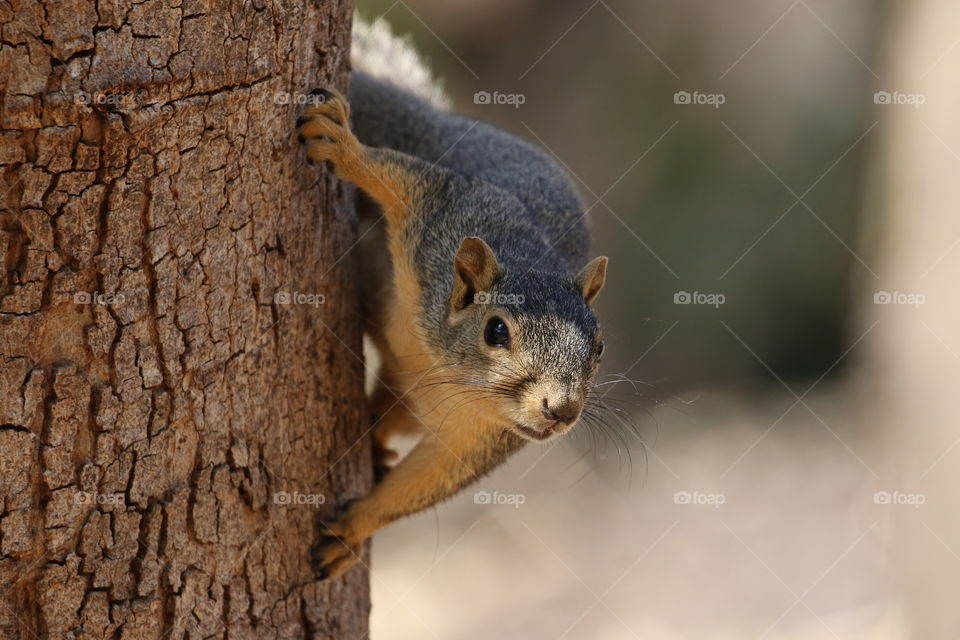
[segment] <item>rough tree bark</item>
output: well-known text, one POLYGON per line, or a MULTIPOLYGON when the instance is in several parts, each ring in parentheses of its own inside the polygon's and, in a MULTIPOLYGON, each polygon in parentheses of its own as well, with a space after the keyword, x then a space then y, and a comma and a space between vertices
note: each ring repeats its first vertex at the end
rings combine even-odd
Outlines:
POLYGON ((350 9, 348 0, 145 0, 16 0, 0 3, 0 262, 0 638, 149 638, 358 637, 366 633, 369 601, 367 573, 361 568, 332 583, 316 583, 306 559, 315 521, 344 500, 365 493, 371 481, 362 385, 361 343, 349 259, 338 259, 352 244, 351 195, 321 168, 307 166, 292 134, 302 95, 319 84, 343 87, 347 81, 350 9))

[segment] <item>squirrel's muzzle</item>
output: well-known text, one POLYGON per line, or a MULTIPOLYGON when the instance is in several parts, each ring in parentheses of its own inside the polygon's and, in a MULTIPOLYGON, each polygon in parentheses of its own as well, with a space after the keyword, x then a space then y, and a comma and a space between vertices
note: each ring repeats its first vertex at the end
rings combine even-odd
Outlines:
POLYGON ((572 425, 578 418, 582 409, 583 403, 568 398, 558 402, 551 402, 547 398, 543 398, 542 403, 541 413, 546 420, 553 422, 559 422, 565 425, 572 425))
POLYGON ((528 400, 524 418, 517 423, 515 430, 522 436, 530 440, 543 441, 568 431, 580 417, 584 404, 584 399, 565 393, 553 395, 543 392, 539 397, 539 402, 528 400))

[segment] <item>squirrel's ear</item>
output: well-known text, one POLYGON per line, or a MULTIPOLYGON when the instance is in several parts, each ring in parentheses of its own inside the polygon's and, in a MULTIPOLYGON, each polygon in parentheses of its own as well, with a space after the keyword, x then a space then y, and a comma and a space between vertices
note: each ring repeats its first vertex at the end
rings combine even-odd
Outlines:
POLYGON ((584 299, 587 305, 592 305, 604 284, 606 269, 609 260, 605 256, 601 256, 594 259, 589 263, 580 271, 575 280, 576 284, 581 291, 584 299))
POLYGON ((454 259, 454 282, 451 300, 452 307, 457 310, 462 309, 473 303, 475 295, 490 288, 500 271, 500 266, 491 248, 480 237, 467 237, 462 241, 454 259))

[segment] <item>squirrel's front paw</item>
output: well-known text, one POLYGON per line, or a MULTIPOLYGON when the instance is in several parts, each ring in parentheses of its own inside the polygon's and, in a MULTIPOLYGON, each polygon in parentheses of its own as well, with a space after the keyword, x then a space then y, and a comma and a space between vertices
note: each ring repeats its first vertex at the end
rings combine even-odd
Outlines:
POLYGON ((299 140, 307 146, 307 154, 311 161, 318 162, 329 159, 335 163, 342 162, 347 154, 352 153, 356 154, 359 143, 349 128, 349 107, 344 97, 337 91, 320 88, 310 92, 313 101, 296 123, 299 130, 299 140))
POLYGON ((310 551, 311 563, 319 580, 335 577, 342 573, 361 560, 363 549, 363 539, 354 535, 351 527, 344 518, 331 523, 319 522, 317 539, 310 551))

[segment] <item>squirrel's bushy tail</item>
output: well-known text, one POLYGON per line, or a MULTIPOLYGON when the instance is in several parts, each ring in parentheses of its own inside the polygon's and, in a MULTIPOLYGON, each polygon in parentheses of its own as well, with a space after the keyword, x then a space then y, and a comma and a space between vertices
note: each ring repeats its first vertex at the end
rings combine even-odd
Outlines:
POLYGON ((360 71, 398 86, 428 101, 438 108, 447 110, 450 106, 450 101, 426 64, 410 42, 408 37, 400 37, 393 33, 386 21, 381 19, 368 23, 355 13, 352 32, 351 63, 354 70, 360 71))

